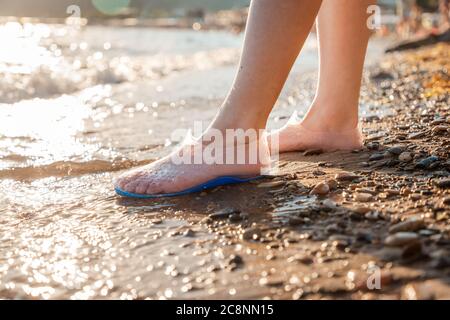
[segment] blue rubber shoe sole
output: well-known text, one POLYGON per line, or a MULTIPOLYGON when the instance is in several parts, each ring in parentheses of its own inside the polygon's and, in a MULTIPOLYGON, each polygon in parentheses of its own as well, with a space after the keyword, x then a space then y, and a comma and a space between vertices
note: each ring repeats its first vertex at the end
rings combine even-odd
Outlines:
POLYGON ((116 186, 115 190, 118 195, 125 197, 139 199, 151 199, 169 197, 173 197, 185 195, 199 192, 221 186, 236 184, 244 183, 263 178, 263 176, 259 176, 250 178, 242 178, 230 176, 222 176, 224 177, 219 177, 188 189, 176 193, 160 194, 151 195, 130 193, 122 190, 116 186))

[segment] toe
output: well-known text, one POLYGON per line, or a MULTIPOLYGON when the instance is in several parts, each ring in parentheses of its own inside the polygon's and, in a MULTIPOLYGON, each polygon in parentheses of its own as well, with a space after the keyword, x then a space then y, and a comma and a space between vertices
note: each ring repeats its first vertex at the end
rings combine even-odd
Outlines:
POLYGON ((132 181, 124 185, 123 190, 127 192, 134 193, 136 192, 136 187, 138 186, 139 182, 135 180, 132 181))
POLYGON ((147 193, 148 183, 147 181, 139 181, 135 189, 135 192, 139 194, 145 194, 147 193))
POLYGON ((162 193, 160 187, 153 183, 149 183, 145 192, 147 194, 152 195, 156 195, 162 193))

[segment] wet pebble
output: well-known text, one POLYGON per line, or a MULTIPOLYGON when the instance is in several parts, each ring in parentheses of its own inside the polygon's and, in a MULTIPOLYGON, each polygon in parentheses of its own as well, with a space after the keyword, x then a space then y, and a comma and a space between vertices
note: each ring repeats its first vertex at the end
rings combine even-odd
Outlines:
POLYGON ((373 197, 373 195, 369 193, 356 193, 354 196, 354 200, 360 202, 368 202, 372 201, 373 197))
POLYGON ((313 195, 325 195, 329 193, 330 192, 330 188, 328 184, 325 182, 320 182, 311 190, 310 194, 313 195))
POLYGON ((384 153, 374 153, 376 154, 372 154, 369 158, 369 161, 376 161, 384 159, 384 153))
POLYGON ((439 158, 435 156, 431 156, 421 160, 415 164, 415 168, 422 169, 426 169, 430 168, 432 164, 440 160, 439 159, 439 158))
POLYGON ((395 146, 388 148, 388 150, 387 151, 391 154, 395 155, 399 155, 403 152, 405 148, 402 146, 395 146))
POLYGON ((418 139, 423 138, 426 134, 426 132, 425 131, 421 131, 419 132, 415 132, 408 135, 407 139, 418 139))
POLYGON ((370 207, 366 206, 358 206, 354 208, 353 207, 353 212, 360 214, 365 214, 373 210, 370 207))
POLYGON ((235 254, 231 255, 230 255, 227 261, 227 264, 230 265, 234 265, 238 266, 244 264, 244 262, 243 258, 239 255, 233 255, 235 254))
POLYGON ((359 176, 353 173, 349 172, 341 172, 335 175, 335 179, 338 181, 344 182, 345 181, 347 182, 355 180, 359 178, 359 176))
POLYGON ((398 158, 400 162, 410 162, 413 158, 412 154, 409 152, 402 152, 399 156, 399 158, 398 158))
POLYGON ((186 237, 193 237, 195 236, 195 232, 191 229, 188 229, 184 231, 183 234, 186 237))
POLYGON ((449 127, 445 125, 438 125, 434 127, 433 126, 432 133, 436 135, 444 134, 448 132, 449 127))
POLYGON ((208 216, 209 218, 214 220, 225 219, 229 217, 230 215, 235 214, 239 214, 240 212, 239 210, 231 208, 226 208, 219 211, 213 213, 208 216))
POLYGON ((446 189, 450 188, 450 178, 446 178, 442 179, 438 179, 434 181, 435 185, 439 188, 446 189))
POLYGON ((415 217, 411 218, 401 222, 394 225, 389 228, 389 232, 392 233, 403 232, 416 231, 420 229, 424 228, 425 224, 423 219, 418 217, 415 217))
POLYGON ((294 217, 290 217, 288 221, 288 224, 291 226, 296 226, 300 225, 304 223, 304 220, 302 218, 294 217))
POLYGON ((252 228, 254 227, 246 229, 242 235, 242 239, 245 240, 249 241, 250 240, 258 240, 261 236, 261 230, 258 228, 252 228))
POLYGON ((272 276, 267 276, 269 277, 264 277, 259 280, 259 283, 261 286, 276 287, 282 286, 284 284, 284 280, 282 277, 272 276))
POLYGON ((299 263, 303 264, 308 265, 312 264, 314 261, 312 257, 306 254, 298 253, 300 254, 296 254, 288 258, 287 261, 290 263, 299 263))
POLYGON ((419 236, 415 233, 411 232, 399 232, 389 236, 385 239, 384 245, 397 247, 398 246, 405 246, 413 243, 418 241, 419 240, 419 236))

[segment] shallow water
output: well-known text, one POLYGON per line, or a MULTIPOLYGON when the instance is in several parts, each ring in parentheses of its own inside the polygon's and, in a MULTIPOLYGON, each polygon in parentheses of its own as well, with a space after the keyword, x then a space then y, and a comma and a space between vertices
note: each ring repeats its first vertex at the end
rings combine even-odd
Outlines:
MULTIPOLYGON (((110 187, 114 172, 154 159, 165 153, 178 142, 170 139, 171 131, 180 128, 191 128, 193 120, 210 121, 232 81, 243 37, 219 31, 162 30, 95 26, 79 30, 57 25, 7 23, 0 26, 0 37, 3 43, 0 58, 0 297, 17 298, 171 298, 186 295, 190 288, 183 287, 183 275, 199 273, 206 260, 211 263, 222 254, 219 249, 211 252, 210 235, 205 230, 197 229, 195 241, 185 236, 172 236, 185 231, 193 220, 204 217, 175 212, 170 202, 128 203, 118 200, 110 187)), ((270 120, 270 127, 280 127, 294 109, 304 110, 312 98, 314 76, 309 75, 311 87, 299 88, 296 84, 300 74, 316 70, 317 64, 315 38, 311 36, 270 120)), ((376 52, 382 49, 373 43, 376 52)))

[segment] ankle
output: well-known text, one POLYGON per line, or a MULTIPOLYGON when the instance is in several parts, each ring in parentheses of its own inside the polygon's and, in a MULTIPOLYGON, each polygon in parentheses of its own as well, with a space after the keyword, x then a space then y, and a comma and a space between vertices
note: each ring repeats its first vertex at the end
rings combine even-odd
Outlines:
POLYGON ((307 129, 313 131, 336 132, 346 132, 354 130, 358 127, 359 122, 357 113, 353 114, 346 112, 346 108, 338 109, 340 108, 335 108, 332 110, 325 110, 325 108, 321 108, 321 110, 314 110, 319 109, 313 106, 310 111, 304 118, 302 121, 302 126, 307 129))

